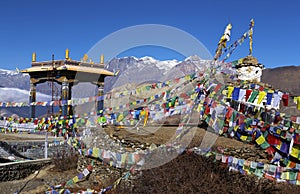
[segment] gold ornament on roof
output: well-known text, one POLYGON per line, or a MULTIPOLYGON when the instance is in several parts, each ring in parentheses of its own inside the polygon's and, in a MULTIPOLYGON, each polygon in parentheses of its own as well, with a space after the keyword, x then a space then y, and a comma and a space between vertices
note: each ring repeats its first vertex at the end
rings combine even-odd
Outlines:
POLYGON ((102 53, 100 59, 100 64, 104 64, 104 55, 102 53))
POLYGON ((83 59, 84 62, 87 62, 88 58, 88 55, 86 54, 84 54, 83 59))
POLYGON ((34 51, 32 54, 32 62, 36 62, 36 53, 34 51))
POLYGON ((65 58, 66 60, 70 60, 69 55, 69 49, 66 49, 65 54, 65 58))

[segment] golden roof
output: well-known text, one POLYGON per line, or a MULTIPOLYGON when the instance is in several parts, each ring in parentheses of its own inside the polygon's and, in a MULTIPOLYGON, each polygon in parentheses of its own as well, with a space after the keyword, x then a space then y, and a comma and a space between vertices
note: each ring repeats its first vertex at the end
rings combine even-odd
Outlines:
POLYGON ((23 73, 41 72, 50 71, 54 70, 55 67, 57 71, 62 71, 64 70, 81 72, 85 73, 98 74, 109 76, 113 76, 115 74, 114 73, 108 70, 104 69, 104 65, 87 63, 83 63, 78 61, 66 61, 63 60, 59 61, 55 61, 53 66, 52 64, 51 66, 51 62, 47 61, 48 62, 36 62, 32 63, 32 67, 19 71, 23 73))

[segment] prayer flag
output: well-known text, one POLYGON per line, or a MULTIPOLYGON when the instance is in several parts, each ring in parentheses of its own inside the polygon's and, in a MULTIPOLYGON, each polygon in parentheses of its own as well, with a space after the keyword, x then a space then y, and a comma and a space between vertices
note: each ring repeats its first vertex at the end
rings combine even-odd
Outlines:
POLYGON ((265 141, 265 139, 262 135, 260 136, 255 140, 259 146, 260 145, 263 144, 265 141))

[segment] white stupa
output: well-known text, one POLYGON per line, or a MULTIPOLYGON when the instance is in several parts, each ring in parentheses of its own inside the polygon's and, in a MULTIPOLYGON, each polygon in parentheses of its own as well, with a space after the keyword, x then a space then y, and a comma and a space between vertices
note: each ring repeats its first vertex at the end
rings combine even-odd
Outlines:
POLYGON ((246 80, 252 82, 259 82, 261 81, 262 71, 264 67, 264 65, 257 62, 259 61, 254 57, 249 55, 249 56, 246 57, 240 60, 238 64, 235 67, 237 70, 238 75, 238 79, 242 80, 246 80))

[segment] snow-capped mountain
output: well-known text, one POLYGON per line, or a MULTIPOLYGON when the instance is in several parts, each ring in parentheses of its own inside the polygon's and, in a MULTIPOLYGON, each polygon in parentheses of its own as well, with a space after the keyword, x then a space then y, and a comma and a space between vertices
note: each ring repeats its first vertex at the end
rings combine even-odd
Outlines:
POLYGON ((154 64, 155 66, 161 70, 167 71, 171 69, 175 66, 181 62, 182 61, 174 60, 170 60, 160 61, 153 58, 153 57, 152 57, 147 56, 143 57, 139 59, 138 58, 138 63, 142 63, 150 65, 154 64))
POLYGON ((29 82, 29 75, 20 73, 19 71, 8 70, 0 69, 0 87, 17 88, 22 89, 29 90, 30 83, 29 82))
POLYGON ((115 58, 108 62, 105 67, 109 70, 115 72, 119 70, 121 72, 115 77, 107 77, 105 89, 107 91, 115 87, 121 86, 127 83, 140 83, 151 82, 149 83, 157 82, 161 82, 183 76, 194 72, 201 71, 207 68, 211 61, 203 60, 197 56, 191 56, 187 58, 183 61, 173 60, 168 60, 162 61, 154 59, 153 57, 146 56, 141 58, 131 57, 119 58, 115 58))
POLYGON ((12 71, 14 70, 10 70, 0 69, 0 74, 5 75, 11 75, 11 76, 19 74, 18 70, 12 71))

